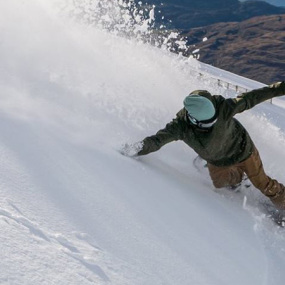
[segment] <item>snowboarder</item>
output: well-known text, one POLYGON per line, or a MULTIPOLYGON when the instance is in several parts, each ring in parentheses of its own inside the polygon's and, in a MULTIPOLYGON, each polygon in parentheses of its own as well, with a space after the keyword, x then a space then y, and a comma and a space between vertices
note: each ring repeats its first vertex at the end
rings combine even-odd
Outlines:
POLYGON ((242 180, 245 173, 252 184, 271 200, 278 209, 285 209, 285 189, 284 185, 266 175, 257 149, 247 131, 239 121, 234 118, 235 115, 251 108, 258 104, 274 97, 285 95, 285 81, 273 84, 269 86, 241 94, 235 98, 229 98, 227 99, 220 95, 211 95, 208 91, 202 90, 197 90, 190 93, 184 100, 184 108, 177 113, 176 118, 167 124, 165 128, 158 131, 155 135, 147 137, 141 142, 126 145, 123 150, 123 153, 130 156, 137 156, 145 155, 158 150, 164 145, 173 141, 182 140, 196 152, 200 157, 206 161, 211 179, 215 187, 219 188, 238 185, 242 180))

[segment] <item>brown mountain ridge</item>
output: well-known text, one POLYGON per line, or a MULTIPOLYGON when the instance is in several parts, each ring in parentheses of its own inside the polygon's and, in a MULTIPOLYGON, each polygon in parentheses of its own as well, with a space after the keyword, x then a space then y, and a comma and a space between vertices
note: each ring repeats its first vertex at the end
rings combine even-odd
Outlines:
POLYGON ((256 17, 240 22, 234 22, 220 23, 198 28, 194 28, 184 34, 188 39, 190 46, 185 55, 189 56, 193 51, 199 49, 199 58, 201 61, 232 72, 267 84, 277 81, 285 80, 285 14, 277 15, 256 17))

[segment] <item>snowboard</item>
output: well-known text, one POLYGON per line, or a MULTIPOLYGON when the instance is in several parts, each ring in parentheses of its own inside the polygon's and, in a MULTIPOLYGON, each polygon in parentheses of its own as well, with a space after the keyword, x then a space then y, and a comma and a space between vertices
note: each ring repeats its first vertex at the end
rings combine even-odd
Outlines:
POLYGON ((270 202, 265 202, 261 204, 261 206, 263 209, 263 211, 266 215, 269 218, 280 227, 285 227, 285 210, 278 209, 270 202))

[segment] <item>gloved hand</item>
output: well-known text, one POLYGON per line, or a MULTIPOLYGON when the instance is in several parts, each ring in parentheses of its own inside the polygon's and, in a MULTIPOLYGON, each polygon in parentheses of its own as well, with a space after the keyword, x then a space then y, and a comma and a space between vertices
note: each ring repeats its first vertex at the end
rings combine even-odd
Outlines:
POLYGON ((285 82, 283 81, 281 82, 277 82, 270 85, 269 86, 269 87, 277 89, 279 89, 281 92, 279 96, 281 95, 285 95, 285 82))
POLYGON ((141 142, 138 142, 134 143, 130 143, 132 144, 127 143, 123 146, 121 150, 121 154, 125 155, 126 156, 133 157, 137 156, 139 151, 142 150, 143 146, 143 143, 141 142))

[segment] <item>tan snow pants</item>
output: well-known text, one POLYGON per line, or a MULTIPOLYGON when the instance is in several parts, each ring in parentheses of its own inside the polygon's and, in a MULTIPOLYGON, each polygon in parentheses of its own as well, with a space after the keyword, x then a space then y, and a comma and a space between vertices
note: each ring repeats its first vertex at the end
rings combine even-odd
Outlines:
POLYGON ((277 208, 285 209, 285 189, 284 185, 266 175, 265 171, 257 149, 255 148, 251 156, 247 159, 237 164, 231 166, 225 167, 218 167, 208 163, 208 167, 211 178, 215 187, 220 188, 228 186, 233 186, 241 182, 244 174, 245 173, 254 186, 258 189, 265 195, 270 198, 277 208))

